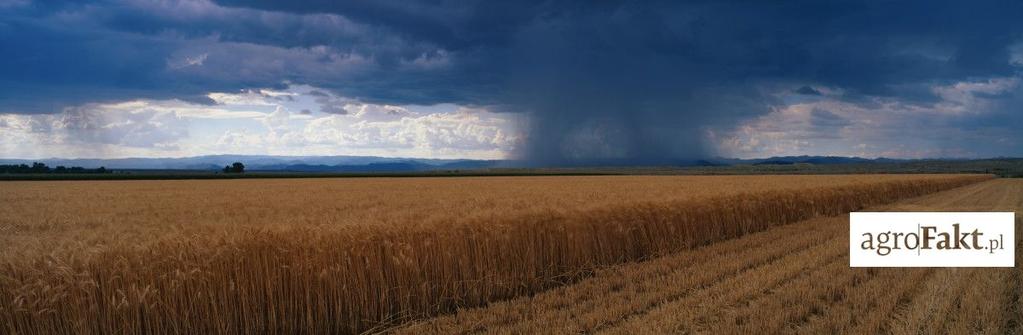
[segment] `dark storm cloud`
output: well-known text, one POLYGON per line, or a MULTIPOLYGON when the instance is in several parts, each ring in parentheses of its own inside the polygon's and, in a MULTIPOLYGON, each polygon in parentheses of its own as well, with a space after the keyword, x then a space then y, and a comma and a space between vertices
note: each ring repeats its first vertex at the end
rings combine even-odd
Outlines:
MULTIPOLYGON (((300 15, 223 7, 204 1, 160 2, 140 1, 58 2, 33 2, 26 5, 0 8, 0 45, 6 54, 0 65, 0 112, 27 113, 55 113, 66 107, 91 102, 117 101, 140 98, 161 99, 175 98, 193 102, 212 103, 205 95, 210 92, 230 92, 253 88, 285 88, 287 81, 334 89, 368 101, 431 103, 451 102, 462 98, 456 84, 446 84, 451 76, 445 68, 423 70, 406 63, 439 50, 432 42, 403 40, 398 34, 366 25, 354 23, 338 15, 300 15)), ((460 82, 471 76, 462 76, 460 82)))
POLYGON ((807 86, 803 86, 796 90, 795 89, 795 93, 803 95, 807 95, 818 96, 822 94, 817 90, 811 87, 807 86))
MULTIPOLYGON (((215 0, 219 5, 303 14, 333 14, 342 15, 355 21, 383 28, 413 41, 429 41, 454 50, 506 44, 517 29, 535 19, 553 6, 547 1, 528 0, 516 1, 405 1, 398 0, 354 1, 311 0, 307 1, 275 1, 215 0)), ((577 3, 570 6, 579 7, 588 5, 584 3, 577 3)))
MULTIPOLYGON (((0 9, 0 44, 6 54, 0 69, 0 111, 47 114, 78 103, 146 98, 176 98, 209 103, 206 92, 283 86, 287 82, 321 87, 343 97, 394 104, 454 103, 489 106, 495 110, 531 113, 528 139, 518 153, 540 164, 583 163, 610 159, 639 164, 668 162, 714 154, 703 141, 707 133, 768 112, 781 103, 778 92, 820 95, 811 85, 843 92, 836 98, 867 105, 877 96, 922 105, 939 101, 931 87, 961 81, 1017 76, 1009 48, 1023 38, 1023 4, 1016 2, 923 2, 796 1, 783 3, 703 1, 659 2, 327 1, 248 1, 222 0, 174 2, 123 1, 77 2, 40 2, 0 9)), ((996 112, 994 117, 1018 124, 1019 114, 996 112)), ((818 121, 831 122, 823 113, 818 121)))

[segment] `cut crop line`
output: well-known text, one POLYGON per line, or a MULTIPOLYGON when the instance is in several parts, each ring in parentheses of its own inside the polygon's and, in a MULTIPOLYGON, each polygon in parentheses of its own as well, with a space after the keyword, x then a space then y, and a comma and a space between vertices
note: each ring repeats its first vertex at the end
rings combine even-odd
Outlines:
MULTIPOLYGON (((600 332, 629 332, 625 327, 645 328, 649 324, 646 319, 664 314, 671 314, 665 311, 680 305, 685 301, 690 300, 713 302, 713 305, 688 305, 692 309, 708 309, 729 303, 721 299, 730 294, 735 296, 730 300, 740 300, 753 293, 756 288, 742 285, 755 280, 758 286, 766 285, 772 287, 797 277, 805 269, 814 267, 823 262, 829 262, 841 256, 841 249, 833 246, 840 243, 840 238, 833 238, 808 249, 792 253, 750 269, 742 271, 740 274, 698 289, 687 295, 662 302, 654 306, 638 311, 628 316, 623 323, 617 323, 598 330, 600 332), (730 286, 738 286, 745 289, 728 291, 730 286)), ((681 319, 665 320, 673 324, 690 321, 688 317, 681 319)), ((687 311, 693 313, 691 309, 687 311)))
MULTIPOLYGON (((468 310, 455 315, 431 320, 424 324, 414 325, 403 331, 414 332, 424 327, 436 331, 451 332, 451 328, 435 328, 441 323, 454 327, 454 323, 468 322, 473 314, 524 314, 512 310, 512 306, 521 306, 530 312, 529 316, 516 319, 510 318, 491 318, 498 321, 481 326, 473 331, 504 329, 516 329, 520 332, 527 332, 528 325, 556 319, 560 325, 570 323, 567 318, 582 317, 591 312, 606 314, 608 305, 624 296, 634 296, 634 291, 664 289, 671 290, 657 295, 658 300, 643 304, 647 309, 659 302, 683 296, 717 282, 734 277, 748 270, 818 245, 838 232, 843 225, 834 219, 814 219, 770 230, 653 260, 599 270, 596 276, 576 284, 544 293, 532 298, 522 298, 497 304, 481 309, 468 310), (607 294, 593 295, 592 291, 605 291, 609 281, 613 283, 621 281, 622 288, 607 294), (572 306, 570 315, 560 307, 551 305, 551 299, 563 300, 567 306, 572 306), (697 272, 698 279, 693 278, 695 271, 709 264, 718 264, 713 268, 716 273, 697 272), (552 306, 536 312, 533 306, 552 306), (664 282, 680 283, 665 287, 664 282), (587 310, 579 310, 577 306, 587 306, 587 310), (693 286, 680 284, 693 281, 693 286)), ((614 323, 629 315, 625 314, 605 322, 614 323)), ((593 329, 583 328, 575 331, 587 331, 593 329)))

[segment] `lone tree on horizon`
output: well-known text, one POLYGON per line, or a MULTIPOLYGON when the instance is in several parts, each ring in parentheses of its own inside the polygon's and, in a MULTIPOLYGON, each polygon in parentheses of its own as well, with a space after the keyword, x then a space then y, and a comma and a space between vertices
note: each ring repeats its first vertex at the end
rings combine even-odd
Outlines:
POLYGON ((226 173, 243 173, 245 168, 244 164, 240 162, 235 162, 231 165, 227 166, 224 167, 223 172, 226 173))

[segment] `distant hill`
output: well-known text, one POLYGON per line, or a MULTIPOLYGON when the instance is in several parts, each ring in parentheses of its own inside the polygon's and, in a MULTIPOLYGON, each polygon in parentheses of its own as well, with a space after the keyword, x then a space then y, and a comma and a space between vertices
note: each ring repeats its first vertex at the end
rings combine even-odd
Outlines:
POLYGON ((963 159, 928 159, 924 160, 830 156, 781 156, 755 159, 709 158, 694 160, 667 160, 660 162, 636 162, 628 160, 598 160, 578 163, 567 166, 540 166, 523 161, 503 160, 439 159, 404 158, 365 156, 281 156, 259 155, 210 155, 202 156, 174 158, 69 159, 59 158, 37 159, 0 159, 0 164, 25 164, 30 165, 34 162, 41 162, 51 166, 78 166, 91 169, 102 167, 118 170, 172 170, 217 171, 234 162, 244 162, 247 171, 319 172, 323 173, 340 172, 408 172, 505 168, 574 168, 597 167, 645 167, 656 166, 674 168, 749 166, 763 167, 800 165, 805 166, 858 165, 882 167, 897 164, 943 161, 949 162, 970 161, 963 159))
POLYGON ((205 170, 216 171, 234 162, 243 162, 249 171, 338 172, 385 172, 420 171, 451 169, 467 169, 497 167, 504 161, 488 160, 396 158, 368 156, 276 156, 254 155, 211 155, 179 158, 130 158, 108 159, 69 159, 59 158, 37 159, 0 159, 0 164, 30 164, 37 161, 52 166, 81 166, 87 168, 97 168, 102 166, 108 169, 129 170, 205 170))
POLYGON ((743 163, 757 165, 778 165, 803 164, 814 164, 818 165, 841 164, 872 163, 889 163, 903 161, 899 160, 883 158, 871 159, 856 157, 830 156, 784 156, 780 157, 772 157, 764 159, 739 160, 743 163))
POLYGON ((877 158, 873 159, 857 157, 833 156, 777 156, 766 158, 743 159, 733 158, 724 158, 720 157, 698 161, 708 165, 726 166, 735 165, 781 165, 804 164, 823 165, 846 164, 896 163, 914 161, 913 159, 903 159, 877 158))

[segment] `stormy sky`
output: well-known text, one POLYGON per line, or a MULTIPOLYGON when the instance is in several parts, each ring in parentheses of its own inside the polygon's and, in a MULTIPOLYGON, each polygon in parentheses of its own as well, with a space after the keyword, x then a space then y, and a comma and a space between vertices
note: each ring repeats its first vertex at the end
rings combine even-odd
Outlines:
POLYGON ((0 0, 0 158, 80 157, 175 157, 207 154, 360 155, 447 158, 514 158, 547 165, 617 162, 656 164, 705 157, 763 157, 783 155, 831 155, 902 158, 1023 156, 1023 87, 1023 3, 1012 1, 396 1, 244 1, 240 0, 80 1, 0 0))

